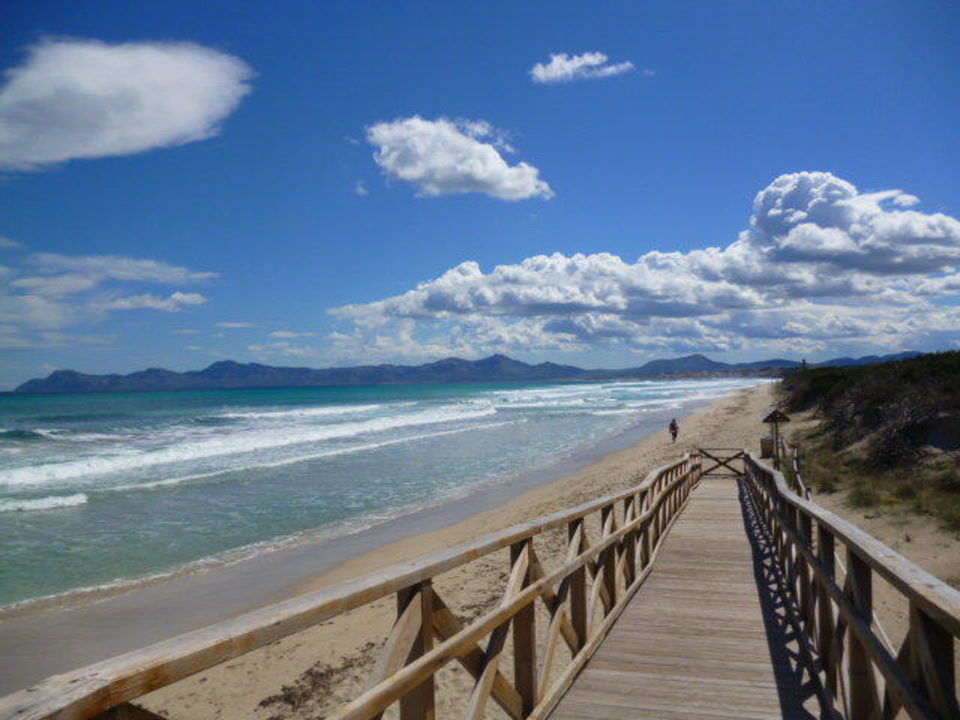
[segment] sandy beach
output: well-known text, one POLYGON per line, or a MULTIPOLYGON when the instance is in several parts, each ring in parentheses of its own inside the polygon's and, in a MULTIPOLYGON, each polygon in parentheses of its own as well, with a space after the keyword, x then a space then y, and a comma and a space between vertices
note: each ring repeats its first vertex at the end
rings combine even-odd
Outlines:
MULTIPOLYGON (((394 616, 394 599, 386 598, 155 692, 144 699, 143 705, 170 718, 230 718, 242 716, 267 719, 321 717, 362 689, 394 616)), ((648 471, 698 446, 757 447, 764 428, 759 422, 771 401, 771 385, 766 384, 734 393, 695 411, 682 422, 679 441, 672 445, 665 429, 628 448, 613 452, 573 475, 536 487, 499 506, 442 529, 399 540, 348 561, 297 589, 304 592, 342 582, 410 559, 622 489, 638 482, 648 471)), ((435 587, 462 619, 477 616, 498 601, 508 565, 504 553, 495 553, 436 578, 435 587)), ((464 671, 450 667, 438 674, 438 708, 456 705, 468 693, 472 683, 464 671)), ((547 561, 562 551, 565 539, 556 535, 546 537, 536 552, 547 561)), ((491 718, 500 710, 490 709, 491 718)))

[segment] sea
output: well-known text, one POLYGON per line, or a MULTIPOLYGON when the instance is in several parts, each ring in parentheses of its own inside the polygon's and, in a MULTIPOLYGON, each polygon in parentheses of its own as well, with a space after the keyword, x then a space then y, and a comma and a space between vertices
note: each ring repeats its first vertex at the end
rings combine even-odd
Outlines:
POLYGON ((44 395, 0 394, 0 611, 137 584, 235 562, 298 542, 347 536, 427 507, 465 499, 495 485, 507 489, 523 475, 608 446, 610 439, 643 428, 645 435, 691 406, 763 381, 738 378, 726 379, 550 384, 505 383, 44 395))

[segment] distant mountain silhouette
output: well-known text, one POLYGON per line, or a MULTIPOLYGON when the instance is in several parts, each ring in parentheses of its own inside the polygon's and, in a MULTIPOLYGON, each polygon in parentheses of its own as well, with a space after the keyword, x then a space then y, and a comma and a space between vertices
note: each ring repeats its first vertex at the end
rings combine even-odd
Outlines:
POLYGON ((915 351, 901 352, 903 353, 885 355, 881 356, 873 355, 864 356, 857 358, 844 357, 832 359, 818 364, 820 366, 856 366, 869 365, 893 361, 909 359, 923 355, 923 353, 915 351))
MULTIPOLYGON (((161 368, 153 368, 124 375, 116 374, 103 375, 85 374, 70 370, 57 370, 47 377, 29 380, 14 390, 18 393, 153 391, 199 389, 231 389, 277 387, 335 386, 472 382, 622 379, 626 378, 778 375, 785 369, 801 366, 799 362, 783 359, 732 364, 712 360, 701 354, 651 361, 639 367, 613 370, 591 370, 549 362, 530 364, 498 354, 475 361, 452 357, 430 363, 414 366, 388 364, 329 368, 277 367, 254 363, 219 361, 200 371, 176 372, 161 368)), ((820 365, 861 365, 914 356, 921 353, 903 353, 896 355, 833 359, 820 365)))

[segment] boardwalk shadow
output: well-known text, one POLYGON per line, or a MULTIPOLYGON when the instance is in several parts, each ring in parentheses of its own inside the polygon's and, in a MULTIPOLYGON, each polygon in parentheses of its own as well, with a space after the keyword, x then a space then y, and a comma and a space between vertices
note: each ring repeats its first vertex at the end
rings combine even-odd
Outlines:
POLYGON ((745 532, 749 540, 753 556, 753 567, 771 660, 774 668, 778 694, 783 718, 787 720, 813 720, 817 718, 833 718, 832 713, 823 709, 821 688, 818 676, 810 671, 812 659, 802 649, 799 639, 799 627, 794 600, 787 593, 785 582, 775 555, 771 539, 764 530, 755 506, 741 479, 738 484, 740 501, 745 532))

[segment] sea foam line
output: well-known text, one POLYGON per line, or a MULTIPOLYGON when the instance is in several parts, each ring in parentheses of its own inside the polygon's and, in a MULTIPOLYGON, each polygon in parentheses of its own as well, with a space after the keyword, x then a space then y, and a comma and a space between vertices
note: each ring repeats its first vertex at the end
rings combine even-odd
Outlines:
POLYGON ((381 404, 367 404, 368 405, 318 407, 283 410, 257 411, 234 411, 221 413, 215 416, 220 418, 243 419, 280 419, 284 418, 332 416, 346 414, 355 414, 380 409, 385 406, 381 404))
POLYGON ((31 499, 6 499, 0 500, 0 512, 29 511, 35 511, 73 507, 88 503, 88 497, 84 492, 65 496, 53 496, 31 499))
POLYGON ((477 430, 493 428, 511 424, 516 421, 503 422, 474 425, 467 427, 400 438, 346 448, 340 448, 307 455, 212 472, 195 474, 138 484, 125 484, 100 489, 99 492, 113 492, 150 490, 187 483, 233 473, 285 466, 330 457, 367 451, 389 446, 477 430))
POLYGON ((0 481, 0 486, 17 486, 43 484, 147 467, 250 452, 324 440, 362 435, 407 427, 477 419, 496 414, 496 409, 492 407, 475 410, 464 410, 445 405, 442 408, 382 418, 300 429, 284 428, 271 431, 251 430, 201 442, 180 444, 156 450, 136 452, 118 456, 100 457, 19 468, 7 471, 0 481))

